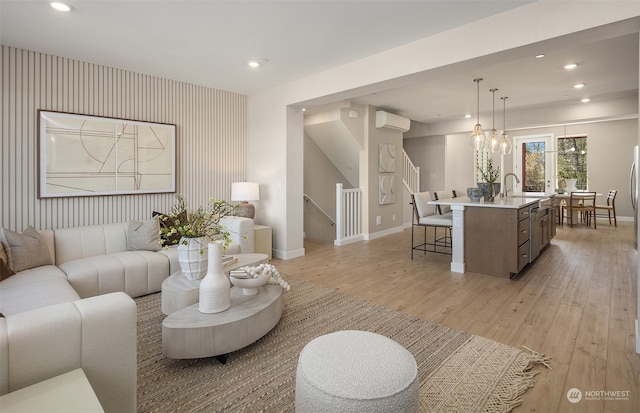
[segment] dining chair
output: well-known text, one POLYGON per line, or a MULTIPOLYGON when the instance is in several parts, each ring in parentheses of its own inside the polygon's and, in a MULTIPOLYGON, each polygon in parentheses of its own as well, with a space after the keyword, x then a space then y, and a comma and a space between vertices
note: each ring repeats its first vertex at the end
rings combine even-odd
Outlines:
POLYGON ((595 219, 595 214, 596 192, 571 192, 567 204, 563 207, 564 217, 568 220, 570 227, 573 227, 574 221, 574 217, 578 214, 583 217, 585 223, 590 227, 591 218, 594 217, 593 221, 595 230, 598 227, 595 219))
POLYGON ((438 214, 434 205, 428 203, 432 200, 431 193, 428 191, 411 194, 411 203, 413 207, 412 222, 412 232, 411 237, 412 241, 411 250, 411 259, 413 259, 413 254, 414 250, 447 254, 452 255, 452 241, 451 237, 452 219, 451 214, 446 214, 442 215, 438 214), (423 239, 416 244, 415 233, 417 227, 423 227, 423 239), (427 227, 433 228, 433 241, 427 239, 427 227), (444 229, 444 236, 438 237, 437 232, 439 228, 444 229))
POLYGON ((597 217, 609 218, 609 225, 611 225, 612 212, 613 214, 613 220, 616 227, 617 227, 617 223, 615 205, 615 199, 617 194, 617 190, 610 190, 606 199, 606 205, 601 205, 595 204, 596 213, 595 211, 594 222, 597 217), (605 212, 599 212, 600 211, 607 211, 605 212))

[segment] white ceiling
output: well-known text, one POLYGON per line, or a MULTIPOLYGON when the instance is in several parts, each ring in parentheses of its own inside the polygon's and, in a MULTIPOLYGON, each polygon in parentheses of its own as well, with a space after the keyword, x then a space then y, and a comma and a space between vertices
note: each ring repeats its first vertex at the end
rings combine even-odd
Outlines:
MULTIPOLYGON (((0 39, 2 44, 249 95, 256 92, 319 72, 527 4, 532 1, 473 1, 369 1, 303 1, 240 1, 70 0, 71 12, 63 14, 50 8, 46 0, 0 0, 0 39), (259 69, 250 69, 246 62, 252 59, 268 59, 268 63, 259 69)), ((636 23, 633 30, 604 31, 597 35, 574 36, 557 42, 548 42, 461 64, 429 74, 417 84, 354 99, 358 103, 374 105, 426 123, 458 118, 466 113, 475 113, 476 100, 474 78, 481 77, 481 110, 491 110, 490 88, 496 87, 496 109, 502 108, 499 96, 508 95, 507 108, 565 104, 586 96, 595 100, 638 93, 638 37, 636 23), (566 62, 576 62, 580 66, 570 73, 561 69, 566 62), (572 88, 577 81, 588 85, 580 92, 572 88), (544 59, 534 59, 533 54, 546 53, 544 59)))

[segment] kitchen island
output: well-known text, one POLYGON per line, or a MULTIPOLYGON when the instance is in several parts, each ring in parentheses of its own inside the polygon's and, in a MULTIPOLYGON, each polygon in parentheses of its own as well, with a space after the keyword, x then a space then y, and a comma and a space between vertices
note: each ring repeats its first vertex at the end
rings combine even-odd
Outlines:
POLYGON ((553 198, 517 197, 496 198, 494 202, 472 202, 469 198, 463 197, 431 201, 434 205, 447 205, 451 207, 453 218, 452 239, 453 237, 451 271, 460 273, 471 272, 505 278, 512 278, 537 257, 555 234, 555 206, 553 198))

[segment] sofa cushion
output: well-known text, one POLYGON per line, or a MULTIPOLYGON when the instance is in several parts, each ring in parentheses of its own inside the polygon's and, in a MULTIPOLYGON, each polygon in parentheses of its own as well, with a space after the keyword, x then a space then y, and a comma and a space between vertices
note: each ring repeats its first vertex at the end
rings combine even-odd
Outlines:
POLYGON ((127 249, 133 251, 143 250, 152 251, 157 251, 161 249, 160 240, 160 228, 158 218, 152 218, 145 221, 132 221, 127 223, 127 249))
POLYGON ((136 297, 147 294, 160 291, 162 282, 170 273, 170 263, 167 255, 149 251, 124 251, 105 255, 98 255, 63 263, 58 266, 66 275, 70 284, 78 293, 83 298, 119 291, 123 291, 132 297, 136 297))
POLYGON ((14 314, 51 305, 69 302, 79 299, 79 296, 68 282, 64 273, 54 265, 45 265, 19 272, 7 279, 0 282, 0 312, 8 316, 14 314))
POLYGON ((96 256, 121 252, 127 250, 126 223, 114 223, 109 224, 79 227, 63 228, 54 230, 55 258, 57 265, 68 262, 92 256, 96 256))
POLYGON ((43 265, 48 265, 52 264, 50 253, 44 241, 33 227, 29 226, 22 234, 3 228, 2 235, 3 243, 8 255, 10 268, 14 271, 17 272, 43 265))

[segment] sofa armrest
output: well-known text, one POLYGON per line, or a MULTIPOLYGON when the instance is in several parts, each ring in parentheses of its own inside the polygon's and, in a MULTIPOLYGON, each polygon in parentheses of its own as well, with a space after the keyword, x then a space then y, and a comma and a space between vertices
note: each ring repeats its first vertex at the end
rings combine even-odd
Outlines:
MULTIPOLYGON (((220 219, 220 223, 230 234, 232 243, 240 245, 240 252, 243 254, 254 252, 254 219, 244 217, 228 216, 220 219)), ((227 254, 232 254, 236 252, 228 251, 227 254)))
POLYGON ((122 291, 65 303, 44 307, 12 315, 0 320, 0 394, 10 392, 78 368, 82 368, 106 412, 136 412, 137 358, 137 338, 136 334, 137 312, 135 301, 122 291))

